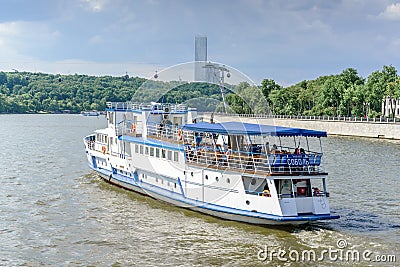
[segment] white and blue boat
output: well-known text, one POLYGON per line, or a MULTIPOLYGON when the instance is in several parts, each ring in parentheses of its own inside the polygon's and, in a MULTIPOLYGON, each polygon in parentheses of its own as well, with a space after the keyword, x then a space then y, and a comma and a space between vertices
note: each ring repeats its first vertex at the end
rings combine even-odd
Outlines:
POLYGON ((256 224, 298 224, 321 220, 336 219, 340 216, 331 213, 328 199, 327 176, 322 163, 323 156, 320 139, 327 136, 326 132, 237 122, 211 123, 199 121, 197 111, 184 105, 148 104, 130 103, 107 103, 106 115, 108 123, 107 128, 98 130, 84 138, 88 165, 107 182, 171 204, 225 219, 256 224))

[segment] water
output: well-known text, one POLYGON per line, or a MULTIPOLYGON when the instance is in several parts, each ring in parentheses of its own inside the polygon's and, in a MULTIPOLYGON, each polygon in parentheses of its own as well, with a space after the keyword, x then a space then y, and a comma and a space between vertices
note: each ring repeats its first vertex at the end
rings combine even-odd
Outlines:
POLYGON ((329 173, 330 200, 333 211, 341 215, 342 219, 298 227, 263 227, 221 220, 172 206, 108 185, 91 172, 86 165, 82 137, 94 130, 105 126, 105 118, 85 117, 77 115, 0 115, 0 148, 1 185, 0 190, 0 266, 7 266, 177 266, 307 266, 311 265, 328 266, 350 265, 344 256, 340 259, 324 254, 322 260, 317 260, 323 250, 338 249, 337 244, 346 246, 341 251, 357 250, 361 253, 371 251, 370 258, 379 255, 395 255, 397 262, 379 264, 363 260, 361 255, 360 266, 370 265, 393 266, 400 265, 400 163, 400 142, 394 141, 356 138, 330 137, 325 140, 326 166, 329 173), (295 252, 314 251, 317 257, 313 262, 297 260, 295 252), (275 255, 270 262, 271 251, 279 249, 287 253, 279 258, 275 255))

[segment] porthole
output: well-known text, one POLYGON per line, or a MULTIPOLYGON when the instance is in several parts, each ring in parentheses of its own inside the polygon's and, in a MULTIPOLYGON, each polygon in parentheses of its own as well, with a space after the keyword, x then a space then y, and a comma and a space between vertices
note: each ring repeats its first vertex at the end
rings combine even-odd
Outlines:
POLYGON ((194 175, 194 173, 192 171, 191 174, 192 178, 194 175))
POLYGON ((254 178, 251 180, 251 184, 254 185, 256 184, 256 179, 254 178))
POLYGON ((216 181, 218 182, 219 181, 219 177, 216 177, 216 181))
POLYGON ((174 185, 175 189, 177 186, 175 182, 174 185))
POLYGON ((249 205, 250 203, 250 201, 248 200, 246 200, 246 204, 249 205))
POLYGON ((208 175, 205 175, 205 179, 208 180, 208 175))
POLYGON ((227 180, 226 180, 229 185, 230 183, 230 179, 228 177, 227 180))

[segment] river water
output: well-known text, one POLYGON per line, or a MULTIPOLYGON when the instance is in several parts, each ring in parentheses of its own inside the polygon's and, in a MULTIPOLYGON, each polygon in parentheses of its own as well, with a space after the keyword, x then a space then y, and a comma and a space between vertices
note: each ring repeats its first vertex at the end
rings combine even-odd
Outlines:
POLYGON ((326 170, 330 173, 328 184, 331 194, 330 201, 333 212, 340 214, 342 219, 298 227, 264 227, 222 220, 175 207, 108 185, 91 172, 85 162, 82 138, 96 129, 105 127, 106 122, 103 117, 84 117, 77 115, 0 115, 0 165, 1 169, 0 176, 0 266, 227 266, 348 266, 353 264, 387 266, 400 266, 400 141, 339 137, 329 137, 324 140, 326 170), (304 251, 315 254, 315 259, 301 258, 304 251), (348 256, 349 252, 359 253, 360 258, 348 256))

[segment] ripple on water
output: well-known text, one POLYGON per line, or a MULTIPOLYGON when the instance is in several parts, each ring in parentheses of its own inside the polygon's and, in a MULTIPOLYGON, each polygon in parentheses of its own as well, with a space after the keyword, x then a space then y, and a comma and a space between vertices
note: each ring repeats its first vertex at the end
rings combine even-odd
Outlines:
MULTIPOLYGON (((11 266, 21 265, 34 266, 107 266, 118 265, 161 266, 308 266, 304 262, 262 262, 257 259, 257 253, 265 247, 288 249, 324 249, 335 246, 339 239, 347 240, 349 247, 370 248, 382 253, 399 252, 400 222, 398 184, 399 180, 397 163, 394 159, 400 158, 400 146, 391 142, 352 138, 327 138, 326 143, 326 166, 329 173, 330 205, 342 218, 338 220, 295 227, 266 227, 222 220, 172 206, 114 187, 102 181, 87 168, 82 147, 82 137, 96 129, 103 128, 106 123, 104 119, 90 118, 78 116, 46 115, 48 116, 1 116, 0 125, 3 135, 14 137, 7 142, 0 142, 0 148, 3 170, 0 174, 2 185, 0 189, 0 240, 2 247, 0 254, 0 265, 11 266), (391 155, 389 162, 386 155, 391 155)), ((335 265, 328 261, 317 265, 335 265)))

